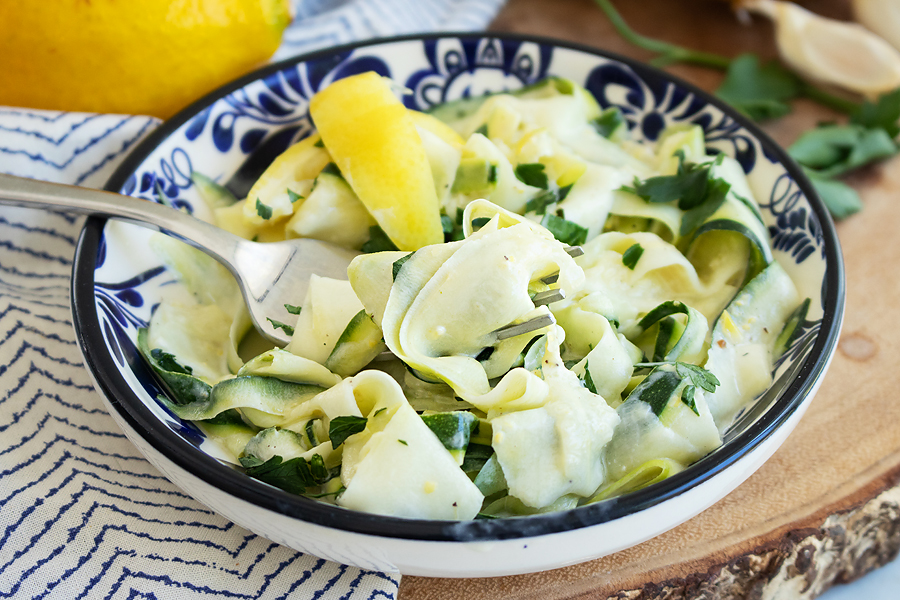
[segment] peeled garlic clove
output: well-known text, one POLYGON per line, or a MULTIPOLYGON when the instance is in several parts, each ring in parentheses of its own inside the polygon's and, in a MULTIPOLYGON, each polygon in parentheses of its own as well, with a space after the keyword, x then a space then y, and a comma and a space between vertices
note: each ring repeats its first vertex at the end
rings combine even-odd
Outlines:
POLYGON ((776 40, 782 60, 801 76, 824 83, 834 85, 873 98, 900 87, 900 52, 880 37, 858 24, 828 19, 817 15, 793 3, 774 0, 745 0, 741 6, 754 12, 763 14, 774 21, 776 29, 776 40))
POLYGON ((856 20, 891 44, 896 48, 900 48, 900 0, 853 0, 853 9, 856 20))

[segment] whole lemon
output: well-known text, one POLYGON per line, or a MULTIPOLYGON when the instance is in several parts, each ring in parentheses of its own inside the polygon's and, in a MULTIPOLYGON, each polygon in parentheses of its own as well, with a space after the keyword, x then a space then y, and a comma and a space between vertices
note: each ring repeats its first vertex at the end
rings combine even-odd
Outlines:
POLYGON ((283 30, 291 20, 289 0, 59 0, 39 2, 13 0, 0 2, 0 105, 79 111, 153 115, 166 119, 195 99, 266 61, 279 46, 283 30))

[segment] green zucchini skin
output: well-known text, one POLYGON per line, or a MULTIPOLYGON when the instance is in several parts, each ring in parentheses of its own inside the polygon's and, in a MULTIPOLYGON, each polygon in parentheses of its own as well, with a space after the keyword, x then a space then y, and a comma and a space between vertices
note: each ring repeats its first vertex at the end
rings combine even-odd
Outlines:
POLYGON ((478 419, 472 413, 465 411, 455 411, 422 415, 422 419, 429 428, 434 432, 445 448, 452 454, 459 464, 462 464, 473 431, 478 424, 478 419))
POLYGON ((144 358, 170 391, 175 405, 185 405, 208 400, 211 389, 211 385, 192 375, 166 370, 154 357, 148 343, 148 328, 141 328, 138 332, 138 350, 144 358))
POLYGON ((811 302, 811 298, 806 298, 797 309, 793 312, 785 323, 784 327, 775 342, 774 355, 776 359, 782 356, 802 332, 802 326, 808 314, 811 302))
POLYGON ((381 329, 365 310, 360 310, 351 320, 343 331, 331 353, 325 361, 324 366, 341 377, 348 377, 360 371, 386 348, 381 329))
MULTIPOLYGON (((278 417, 284 413, 285 408, 314 396, 326 389, 321 387, 284 381, 273 377, 243 376, 225 380, 213 386, 207 399, 199 400, 183 405, 177 405, 165 398, 161 398, 164 404, 180 418, 188 420, 203 420, 212 418, 225 411, 234 408, 242 409, 242 413, 247 419, 247 409, 253 410, 278 417)), ((258 426, 269 426, 269 424, 254 423, 258 426)))

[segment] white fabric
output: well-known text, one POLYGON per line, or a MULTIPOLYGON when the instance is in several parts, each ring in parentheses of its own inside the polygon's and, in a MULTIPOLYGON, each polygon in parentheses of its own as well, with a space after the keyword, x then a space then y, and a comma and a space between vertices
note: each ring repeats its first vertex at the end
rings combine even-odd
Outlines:
MULTIPOLYGON (((229 598, 396 598, 400 576, 365 571, 326 561, 278 545, 242 529, 205 508, 174 486, 141 457, 108 415, 83 366, 75 340, 69 305, 69 282, 72 258, 83 220, 54 213, 0 207, 0 598, 94 599, 119 598, 197 599, 218 596, 229 598)), ((160 122, 152 117, 63 113, 0 107, 0 172, 100 188, 128 152, 160 122)), ((354 40, 422 31, 477 29, 486 26, 503 3, 496 0, 302 0, 275 59, 354 40)))

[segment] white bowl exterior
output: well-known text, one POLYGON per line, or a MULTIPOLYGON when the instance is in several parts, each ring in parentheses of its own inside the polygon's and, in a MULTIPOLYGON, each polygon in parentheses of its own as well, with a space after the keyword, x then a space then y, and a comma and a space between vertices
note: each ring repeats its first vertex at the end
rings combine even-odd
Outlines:
POLYGON ((821 384, 824 370, 798 409, 769 437, 722 472, 681 494, 642 511, 600 524, 546 535, 519 539, 491 541, 427 541, 375 536, 329 528, 295 519, 237 498, 213 486, 182 468, 158 451, 125 421, 103 393, 100 384, 93 380, 109 411, 128 438, 161 473, 201 503, 233 522, 269 540, 315 556, 365 569, 419 576, 453 578, 517 575, 563 567, 608 555, 655 537, 681 524, 716 503, 752 475, 783 443, 799 422, 821 384))
MULTIPOLYGON (((434 52, 445 61, 429 59, 421 40, 404 40, 355 49, 327 74, 315 81, 305 63, 286 68, 233 92, 175 130, 146 157, 124 189, 128 193, 154 200, 162 192, 173 202, 191 205, 201 214, 205 211, 189 179, 193 170, 222 181, 229 179, 247 157, 243 143, 261 131, 268 135, 288 127, 296 129, 294 139, 307 133, 306 98, 340 74, 339 66, 375 59, 389 66, 398 81, 417 81, 412 94, 419 105, 486 90, 514 89, 524 83, 519 74, 498 68, 498 64, 532 63, 529 77, 559 75, 584 84, 600 67, 617 69, 618 76, 634 78, 627 86, 604 86, 605 102, 624 106, 638 138, 652 133, 656 115, 666 124, 700 119, 707 131, 709 146, 734 155, 753 156, 748 177, 773 236, 776 256, 812 303, 803 334, 774 372, 776 378, 808 354, 820 331, 825 295, 825 253, 821 227, 801 190, 777 160, 766 155, 759 141, 721 110, 670 83, 651 88, 631 68, 607 58, 568 48, 554 48, 549 57, 536 42, 518 42, 513 60, 502 57, 506 47, 492 38, 480 40, 474 62, 455 74, 441 69, 453 52, 461 52, 462 42, 453 36, 434 42, 434 52), (266 94, 285 110, 267 114, 261 98, 266 94), (417 80, 413 75, 429 68, 434 72, 417 80)), ((133 443, 162 473, 201 502, 235 522, 271 540, 328 559, 370 569, 442 577, 496 576, 545 570, 599 557, 631 546, 675 527, 723 497, 756 470, 778 447, 800 419, 822 377, 818 379, 797 410, 764 441, 706 481, 650 508, 604 523, 541 536, 489 542, 429 541, 375 536, 319 526, 259 507, 213 486, 174 463, 131 427, 105 397, 111 412, 133 443)), ((182 423, 158 403, 137 378, 123 354, 131 352, 138 328, 149 320, 151 309, 172 279, 149 253, 143 229, 111 222, 104 227, 104 250, 95 272, 95 292, 97 311, 107 345, 122 377, 161 423, 210 455, 220 455, 193 426, 182 423), (107 283, 133 280, 138 282, 128 289, 107 283)))

